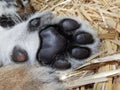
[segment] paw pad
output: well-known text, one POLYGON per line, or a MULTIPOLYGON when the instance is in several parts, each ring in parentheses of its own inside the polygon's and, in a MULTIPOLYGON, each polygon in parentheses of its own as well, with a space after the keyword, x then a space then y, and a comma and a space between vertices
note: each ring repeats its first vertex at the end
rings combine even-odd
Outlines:
POLYGON ((0 17, 0 25, 3 27, 11 27, 15 25, 15 22, 9 17, 7 17, 3 15, 3 16, 0 17))
POLYGON ((59 69, 66 70, 64 69, 68 69, 72 66, 71 65, 67 60, 63 59, 59 59, 55 61, 52 67, 59 69))
POLYGON ((37 58, 38 56, 38 61, 42 64, 49 65, 55 68, 60 69, 67 69, 71 67, 72 67, 71 63, 67 58, 69 55, 72 58, 74 58, 79 61, 80 61, 87 58, 92 54, 92 50, 91 47, 87 47, 86 45, 94 44, 94 36, 90 32, 84 31, 84 28, 81 28, 82 24, 73 19, 69 18, 64 18, 66 19, 61 19, 60 22, 50 25, 49 24, 46 28, 39 32, 39 37, 41 38, 41 42, 40 49, 38 51, 37 58))
POLYGON ((79 47, 78 46, 70 48, 70 56, 74 58, 79 59, 79 60, 84 59, 90 56, 91 52, 89 48, 83 47, 79 47))
POLYGON ((14 49, 13 49, 11 57, 14 62, 24 62, 28 60, 28 56, 27 52, 23 49, 19 47, 14 47, 14 49))
POLYGON ((66 41, 64 37, 58 33, 56 29, 54 28, 56 27, 49 27, 44 30, 39 33, 41 34, 39 34, 42 41, 41 47, 39 52, 38 53, 38 60, 41 61, 46 64, 50 64, 56 56, 58 54, 64 51, 66 47, 66 41))
POLYGON ((78 32, 78 33, 74 35, 74 41, 79 44, 90 44, 94 42, 93 36, 90 34, 86 32, 78 32))
POLYGON ((72 19, 65 19, 61 20, 61 22, 59 24, 63 30, 63 31, 67 32, 75 30, 79 28, 80 26, 80 24, 76 21, 72 19))

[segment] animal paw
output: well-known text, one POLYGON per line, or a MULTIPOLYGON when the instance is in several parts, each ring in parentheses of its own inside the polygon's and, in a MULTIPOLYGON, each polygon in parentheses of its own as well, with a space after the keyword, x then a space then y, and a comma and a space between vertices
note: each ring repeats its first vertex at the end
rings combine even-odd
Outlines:
POLYGON ((37 55, 37 59, 41 64, 45 65, 49 65, 55 68, 60 69, 68 69, 75 66, 80 63, 85 61, 85 59, 86 59, 96 52, 98 48, 99 40, 96 33, 88 26, 83 22, 74 18, 63 18, 58 20, 58 18, 53 18, 53 20, 51 20, 51 24, 48 24, 45 28, 40 30, 39 33, 39 37, 41 40, 40 48, 39 49, 37 55), (57 21, 59 22, 56 22, 57 21), (78 62, 75 62, 76 61, 78 62))

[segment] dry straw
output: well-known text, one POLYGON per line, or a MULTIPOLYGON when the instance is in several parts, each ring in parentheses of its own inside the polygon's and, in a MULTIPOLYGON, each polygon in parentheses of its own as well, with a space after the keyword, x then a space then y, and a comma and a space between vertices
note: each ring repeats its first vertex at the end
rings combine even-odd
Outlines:
POLYGON ((88 61, 85 65, 81 66, 75 70, 75 71, 64 74, 62 74, 62 78, 61 79, 65 81, 65 86, 66 84, 69 88, 70 86, 70 90, 120 90, 120 84, 119 86, 120 80, 119 76, 120 74, 120 70, 119 66, 120 58, 120 49, 119 51, 120 45, 119 35, 120 31, 120 0, 31 0, 31 4, 34 8, 36 11, 51 10, 57 14, 58 15, 62 15, 75 16, 80 18, 81 19, 89 22, 91 26, 98 34, 101 40, 101 47, 99 51, 100 52, 95 55, 91 56, 88 60, 88 61))

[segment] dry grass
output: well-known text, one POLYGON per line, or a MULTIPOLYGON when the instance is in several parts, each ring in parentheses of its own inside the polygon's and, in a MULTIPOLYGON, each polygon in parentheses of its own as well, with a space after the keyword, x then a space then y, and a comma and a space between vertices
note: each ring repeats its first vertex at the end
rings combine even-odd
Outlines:
POLYGON ((98 34, 101 40, 101 47, 98 53, 88 59, 88 63, 76 69, 76 71, 68 73, 64 75, 62 75, 62 79, 66 81, 65 83, 69 88, 70 86, 70 90, 120 90, 120 85, 119 87, 120 79, 119 77, 120 73, 119 65, 120 59, 120 39, 119 35, 120 31, 120 0, 31 0, 31 4, 34 8, 36 11, 51 10, 58 15, 62 15, 75 16, 80 18, 81 19, 89 22, 91 26, 98 34))

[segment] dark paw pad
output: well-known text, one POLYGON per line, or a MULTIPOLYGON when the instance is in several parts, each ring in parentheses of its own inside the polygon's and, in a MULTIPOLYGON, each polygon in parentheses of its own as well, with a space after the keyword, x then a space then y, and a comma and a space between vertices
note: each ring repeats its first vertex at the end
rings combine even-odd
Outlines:
POLYGON ((49 64, 55 59, 56 55, 64 51, 66 47, 66 40, 63 36, 58 33, 55 27, 49 27, 39 33, 40 37, 42 41, 41 42, 41 47, 39 51, 38 52, 38 60, 43 63, 48 64, 49 64))
POLYGON ((17 47, 13 47, 15 48, 13 49, 11 57, 14 62, 24 62, 28 60, 28 56, 27 52, 23 49, 19 47, 15 46, 17 47))
POLYGON ((53 65, 53 67, 59 69, 63 70, 68 69, 72 66, 71 65, 67 60, 63 59, 58 59, 60 60, 56 60, 53 65))
POLYGON ((84 47, 80 47, 77 46, 73 47, 72 47, 69 52, 70 52, 70 56, 74 58, 79 59, 79 60, 84 59, 90 56, 91 52, 89 48, 84 47))
POLYGON ((15 25, 15 22, 9 17, 7 17, 3 15, 3 16, 0 17, 0 26, 5 27, 3 28, 10 27, 11 27, 15 25))
POLYGON ((80 26, 80 24, 76 21, 72 19, 65 19, 61 20, 61 22, 59 24, 63 30, 63 31, 67 32, 75 30, 79 28, 80 26))
POLYGON ((74 41, 79 44, 90 44, 94 42, 93 36, 90 34, 86 32, 79 32, 75 35, 74 36, 74 41))

